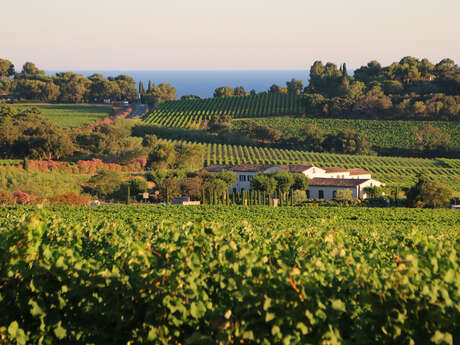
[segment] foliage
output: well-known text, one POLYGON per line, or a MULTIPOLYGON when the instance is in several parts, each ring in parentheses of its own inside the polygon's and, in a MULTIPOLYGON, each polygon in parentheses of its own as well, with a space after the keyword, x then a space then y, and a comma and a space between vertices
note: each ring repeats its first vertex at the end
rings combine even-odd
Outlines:
POLYGON ((9 216, 0 218, 0 232, 0 309, 9 311, 0 315, 0 336, 6 341, 19 344, 45 342, 50 343, 105 344, 112 343, 205 344, 209 343, 284 344, 372 343, 377 344, 409 343, 422 344, 439 343, 452 344, 459 330, 459 251, 458 230, 454 225, 459 216, 452 210, 402 210, 321 208, 199 207, 193 209, 170 207, 113 207, 94 210, 86 208, 56 208, 38 216, 32 216, 33 210, 10 208, 0 212, 9 216), (205 215, 210 220, 202 224, 199 219, 205 215), (21 221, 22 213, 31 215, 21 221), (134 227, 132 218, 140 219, 134 227))
POLYGON ((115 193, 119 190, 121 185, 123 181, 123 175, 118 172, 114 170, 101 170, 90 178, 88 182, 88 189, 91 194, 95 194, 99 197, 104 198, 109 198, 115 195, 115 193))
POLYGON ((416 184, 407 193, 407 201, 409 206, 413 207, 432 208, 441 207, 445 207, 449 206, 452 195, 452 191, 448 188, 438 182, 431 181, 424 176, 420 175, 416 184))
MULTIPOLYGON (((317 118, 295 118, 274 117, 254 120, 259 124, 278 129, 282 132, 282 138, 291 138, 289 142, 285 141, 285 145, 290 145, 297 148, 302 147, 309 151, 321 152, 326 133, 336 135, 343 130, 351 130, 368 140, 373 150, 382 155, 417 156, 422 152, 413 149, 418 145, 415 133, 423 133, 425 128, 431 126, 439 130, 437 140, 441 140, 445 137, 450 139, 448 143, 444 140, 444 154, 454 157, 456 151, 460 151, 460 138, 457 134, 460 130, 460 123, 454 122, 432 121, 416 121, 376 120, 317 118)), ((437 150, 435 155, 428 151, 426 145, 422 156, 440 156, 441 151, 437 150)), ((233 125, 238 126, 238 122, 233 125)))
POLYGON ((333 199, 338 200, 349 200, 353 199, 353 194, 352 190, 348 189, 340 189, 336 191, 335 198, 333 199))
POLYGON ((163 170, 170 169, 198 169, 202 167, 203 149, 202 147, 197 145, 175 144, 168 143, 162 142, 164 143, 158 143, 152 148, 147 161, 147 166, 151 169, 163 170))

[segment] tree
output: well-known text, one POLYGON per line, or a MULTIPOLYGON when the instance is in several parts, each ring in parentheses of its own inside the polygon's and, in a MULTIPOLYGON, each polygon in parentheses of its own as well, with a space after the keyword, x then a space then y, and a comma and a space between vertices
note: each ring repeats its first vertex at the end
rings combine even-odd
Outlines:
POLYGON ((176 145, 175 149, 177 153, 174 168, 185 169, 197 169, 202 168, 203 164, 202 160, 204 153, 204 148, 200 145, 176 145))
POLYGON ((15 72, 15 69, 13 64, 8 60, 4 59, 0 59, 0 78, 4 78, 14 76, 15 72))
POLYGON ((45 72, 42 70, 38 69, 36 65, 35 64, 30 62, 26 62, 23 66, 22 71, 16 75, 16 78, 21 79, 38 79, 40 80, 45 78, 45 72))
POLYGON ((136 101, 138 98, 138 92, 136 88, 135 80, 131 77, 127 75, 120 75, 116 77, 115 76, 114 81, 118 84, 119 90, 120 88, 121 99, 124 100, 132 102, 136 101))
POLYGON ((139 87, 138 85, 139 93, 139 94, 141 97, 145 95, 146 91, 145 90, 144 85, 142 81, 139 81, 139 87))
POLYGON ((419 174, 417 184, 408 190, 407 195, 407 202, 410 207, 433 208, 442 207, 446 207, 450 204, 450 200, 452 196, 452 191, 448 188, 441 184, 437 182, 431 181, 427 178, 419 174))
POLYGON ((343 130, 336 135, 336 136, 329 134, 324 142, 324 147, 328 149, 328 151, 335 152, 351 154, 367 154, 371 152, 371 150, 369 142, 354 131, 347 130, 343 130))
POLYGON ((353 198, 353 194, 352 190, 348 189, 339 189, 341 190, 337 190, 335 194, 335 200, 352 200, 353 198))
POLYGON ((152 169, 164 170, 173 167, 176 161, 177 157, 177 153, 173 144, 165 143, 161 143, 154 147, 148 157, 147 161, 146 166, 152 169))
POLYGON ((188 94, 183 96, 182 95, 181 100, 198 100, 202 98, 196 95, 190 94, 188 94))
POLYGON ((308 150, 312 151, 319 152, 323 151, 323 143, 325 139, 325 133, 318 128, 315 124, 307 124, 300 130, 300 134, 302 138, 301 140, 308 150))
POLYGON ((294 179, 291 189, 294 190, 298 190, 305 191, 307 190, 309 185, 309 181, 308 177, 301 173, 296 173, 292 175, 294 179))
POLYGON ((59 100, 62 102, 76 103, 80 103, 88 99, 90 92, 90 81, 81 74, 77 74, 70 72, 65 72, 61 73, 57 73, 54 80, 59 87, 60 91, 60 95, 59 100))
POLYGON ((115 170, 101 170, 92 176, 88 182, 92 192, 97 194, 98 196, 108 198, 112 197, 116 192, 120 190, 120 186, 123 181, 123 175, 115 170))
POLYGON ((426 125, 414 129, 415 141, 416 142, 414 148, 420 151, 446 149, 448 144, 449 144, 450 138, 449 134, 438 128, 431 125, 426 125))
POLYGON ((269 195, 274 195, 272 194, 276 191, 277 183, 277 182, 273 177, 266 174, 259 174, 257 175, 251 179, 250 184, 252 190, 266 193, 269 195))
POLYGON ((207 125, 208 126, 208 130, 213 133, 217 133, 221 132, 225 130, 229 130, 231 126, 232 118, 230 115, 213 115, 207 125))
POLYGON ((294 178, 291 173, 288 172, 283 170, 280 170, 270 174, 271 177, 274 178, 277 184, 276 189, 282 193, 284 194, 288 192, 291 188, 294 182, 294 178))
POLYGON ((219 87, 215 89, 214 96, 215 98, 224 97, 229 97, 234 96, 234 89, 228 86, 224 86, 226 87, 219 87))
POLYGON ((303 89, 303 82, 294 78, 292 78, 291 81, 286 82, 288 94, 292 94, 297 95, 301 94, 303 89))
POLYGON ((271 94, 281 94, 281 87, 276 84, 274 84, 269 88, 268 93, 271 94))
POLYGON ((246 92, 243 86, 239 86, 235 88, 234 89, 234 96, 245 96, 246 94, 246 92))
POLYGON ((198 176, 194 176, 196 177, 187 177, 183 179, 180 183, 180 187, 181 195, 188 196, 193 200, 198 200, 201 198, 202 184, 202 179, 198 176))
POLYGON ((149 89, 151 91, 147 91, 147 93, 143 98, 143 102, 148 104, 151 106, 167 101, 177 99, 176 88, 171 86, 172 85, 167 83, 163 83, 157 86, 150 86, 149 89))

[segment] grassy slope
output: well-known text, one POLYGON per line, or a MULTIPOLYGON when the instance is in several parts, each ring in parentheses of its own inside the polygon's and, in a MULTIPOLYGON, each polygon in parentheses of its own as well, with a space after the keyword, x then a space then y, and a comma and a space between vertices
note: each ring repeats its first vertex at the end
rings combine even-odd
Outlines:
POLYGON ((278 117, 272 118, 263 118, 255 119, 258 123, 277 128, 285 134, 290 134, 295 137, 299 137, 299 131, 307 124, 315 124, 322 130, 326 132, 335 134, 342 130, 352 130, 366 137, 373 146, 389 148, 391 147, 406 148, 410 148, 415 144, 414 129, 418 128, 426 124, 432 125, 441 129, 450 135, 450 146, 453 148, 460 148, 460 123, 453 122, 433 121, 401 121, 379 120, 328 119, 310 119, 278 117))
POLYGON ((112 110, 111 106, 100 106, 80 104, 39 104, 37 105, 28 105, 23 107, 35 107, 39 108, 42 114, 58 125, 63 127, 67 127, 71 128, 83 126, 97 121, 111 114, 112 110))

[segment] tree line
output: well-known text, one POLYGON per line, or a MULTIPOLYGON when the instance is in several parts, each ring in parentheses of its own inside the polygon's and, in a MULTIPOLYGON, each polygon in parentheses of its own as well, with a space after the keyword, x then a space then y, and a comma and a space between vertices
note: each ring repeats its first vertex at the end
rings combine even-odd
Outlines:
MULTIPOLYGON (((460 68, 452 59, 444 59, 435 65, 427 59, 419 59, 412 57, 406 57, 385 67, 375 60, 349 74, 346 64, 339 65, 329 62, 325 64, 316 60, 309 70, 309 83, 305 88, 302 81, 294 78, 283 86, 274 84, 267 90, 259 93, 278 94, 290 94, 301 95, 304 100, 307 116, 316 115, 321 116, 380 119, 405 119, 458 121, 460 117, 460 68)), ((242 86, 234 88, 227 86, 222 86, 215 90, 214 97, 222 97, 241 96, 255 94, 254 89, 247 93, 242 86)))
POLYGON ((22 67, 21 72, 16 72, 13 64, 8 60, 0 59, 0 91, 6 91, 21 99, 48 102, 77 103, 101 103, 106 100, 115 101, 128 101, 132 102, 138 100, 138 92, 134 79, 127 75, 122 75, 106 78, 100 74, 93 74, 88 77, 72 72, 59 72, 52 76, 47 75, 32 62, 26 62, 22 67))

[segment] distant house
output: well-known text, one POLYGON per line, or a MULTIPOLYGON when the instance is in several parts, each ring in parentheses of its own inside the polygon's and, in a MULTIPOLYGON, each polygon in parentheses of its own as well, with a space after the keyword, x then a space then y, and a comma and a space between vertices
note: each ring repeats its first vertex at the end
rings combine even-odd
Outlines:
POLYGON ((309 198, 327 199, 329 200, 334 198, 337 191, 341 189, 351 189, 354 198, 365 198, 368 196, 362 190, 367 187, 379 187, 384 185, 380 182, 372 179, 370 172, 363 169, 348 169, 337 167, 322 168, 309 164, 274 165, 254 164, 245 164, 236 166, 226 165, 211 165, 205 169, 210 172, 218 172, 224 170, 229 170, 235 172, 237 179, 229 192, 231 193, 239 193, 245 190, 247 191, 251 189, 250 182, 257 174, 275 172, 278 170, 288 171, 292 173, 302 173, 310 179, 310 183, 307 192, 309 198))

